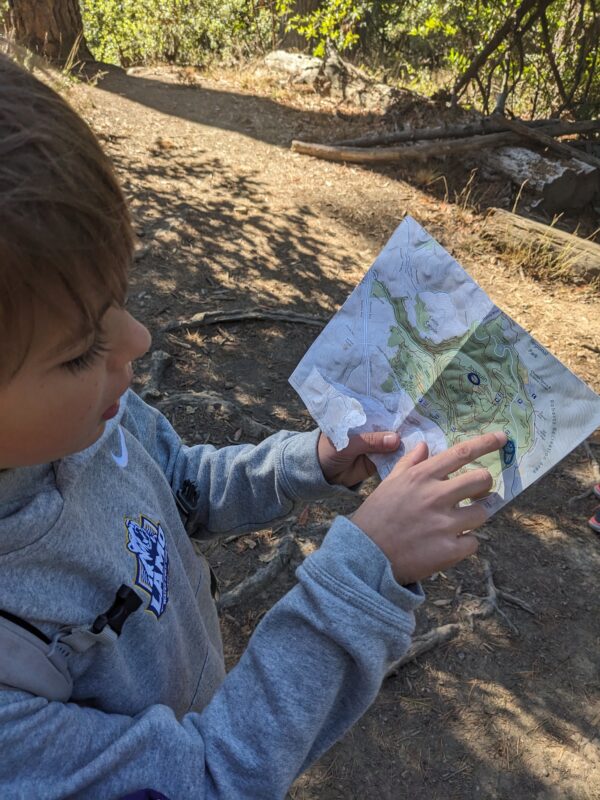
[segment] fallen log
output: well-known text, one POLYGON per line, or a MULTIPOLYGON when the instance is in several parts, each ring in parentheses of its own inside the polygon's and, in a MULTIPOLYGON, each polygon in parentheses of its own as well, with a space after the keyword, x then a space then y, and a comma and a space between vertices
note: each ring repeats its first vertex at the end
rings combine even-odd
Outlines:
POLYGON ((594 156, 585 152, 581 153, 577 151, 568 144, 556 141, 543 130, 534 129, 520 121, 504 117, 503 121, 505 126, 527 139, 530 139, 553 150, 559 154, 567 158, 571 158, 576 157, 590 165, 596 167, 600 167, 600 160, 594 156))
POLYGON ((581 208, 591 202, 600 187, 599 170, 577 158, 565 159, 550 159, 524 147, 504 147, 483 153, 479 158, 484 167, 508 177, 518 187, 522 187, 536 196, 535 208, 540 208, 552 214, 571 209, 581 208))
MULTIPOLYGON (((388 133, 337 141, 332 146, 369 147, 411 141, 451 138, 508 131, 509 127, 504 125, 503 118, 488 117, 475 122, 456 125, 446 125, 429 128, 402 130, 388 133)), ((572 123, 561 123, 569 128, 563 135, 600 131, 600 120, 584 120, 572 123)), ((527 127, 544 129, 557 124, 557 120, 543 119, 522 122, 527 127)))
POLYGON ((496 239, 512 246, 516 243, 525 247, 534 247, 547 253, 549 260, 554 260, 562 271, 569 271, 582 280, 593 281, 600 281, 600 245, 588 240, 530 219, 525 218, 501 209, 492 208, 486 218, 485 235, 496 239))
MULTIPOLYGON (((425 141, 399 147, 377 147, 369 148, 326 145, 292 140, 291 151, 332 161, 364 164, 383 163, 394 163, 410 160, 426 160, 433 157, 442 157, 489 147, 498 147, 522 144, 523 135, 507 131, 447 140, 425 141)), ((568 124, 560 122, 546 127, 544 132, 555 137, 571 132, 568 124)))

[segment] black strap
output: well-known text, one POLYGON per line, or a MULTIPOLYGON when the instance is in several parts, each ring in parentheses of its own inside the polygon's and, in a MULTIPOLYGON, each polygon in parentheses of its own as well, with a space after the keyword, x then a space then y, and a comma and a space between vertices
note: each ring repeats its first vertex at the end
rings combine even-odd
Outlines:
POLYGON ((51 639, 45 635, 42 631, 32 624, 13 614, 4 610, 0 609, 0 616, 21 627, 39 638, 47 644, 51 644, 51 639))

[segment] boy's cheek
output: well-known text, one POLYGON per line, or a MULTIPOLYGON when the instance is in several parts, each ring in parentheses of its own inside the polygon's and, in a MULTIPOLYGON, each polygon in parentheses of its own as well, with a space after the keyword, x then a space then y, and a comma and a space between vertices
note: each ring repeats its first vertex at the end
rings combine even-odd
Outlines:
POLYGON ((57 391, 53 393, 38 391, 13 397, 9 404, 0 395, 0 468, 22 467, 54 461, 85 449, 93 444, 102 435, 105 425, 96 406, 104 401, 98 396, 97 386, 92 386, 90 396, 77 403, 71 403, 57 391))

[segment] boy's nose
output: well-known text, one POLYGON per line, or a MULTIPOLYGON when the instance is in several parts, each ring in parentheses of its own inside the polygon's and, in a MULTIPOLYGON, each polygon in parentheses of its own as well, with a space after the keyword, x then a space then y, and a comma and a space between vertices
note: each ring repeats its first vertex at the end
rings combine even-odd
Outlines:
POLYGON ((124 309, 122 312, 123 316, 117 340, 110 354, 111 360, 110 368, 118 370, 122 368, 124 364, 128 364, 144 355, 150 347, 151 341, 151 335, 147 328, 124 309))
POLYGON ((151 335, 149 331, 143 324, 129 314, 131 321, 131 327, 129 343, 131 354, 130 360, 132 361, 144 355, 149 350, 151 343, 151 335))
POLYGON ((135 336, 132 337, 132 347, 135 342, 136 347, 136 351, 133 357, 134 359, 143 356, 150 349, 151 343, 151 335, 148 329, 139 321, 132 317, 132 321, 135 329, 135 336))

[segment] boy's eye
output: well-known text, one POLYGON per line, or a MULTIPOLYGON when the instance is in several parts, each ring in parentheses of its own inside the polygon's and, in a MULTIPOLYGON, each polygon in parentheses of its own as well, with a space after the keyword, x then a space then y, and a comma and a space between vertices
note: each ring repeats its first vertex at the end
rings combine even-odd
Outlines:
POLYGON ((108 351, 108 343, 99 334, 89 349, 82 354, 62 364, 61 367, 73 373, 77 373, 88 368, 94 364, 96 360, 108 351))

